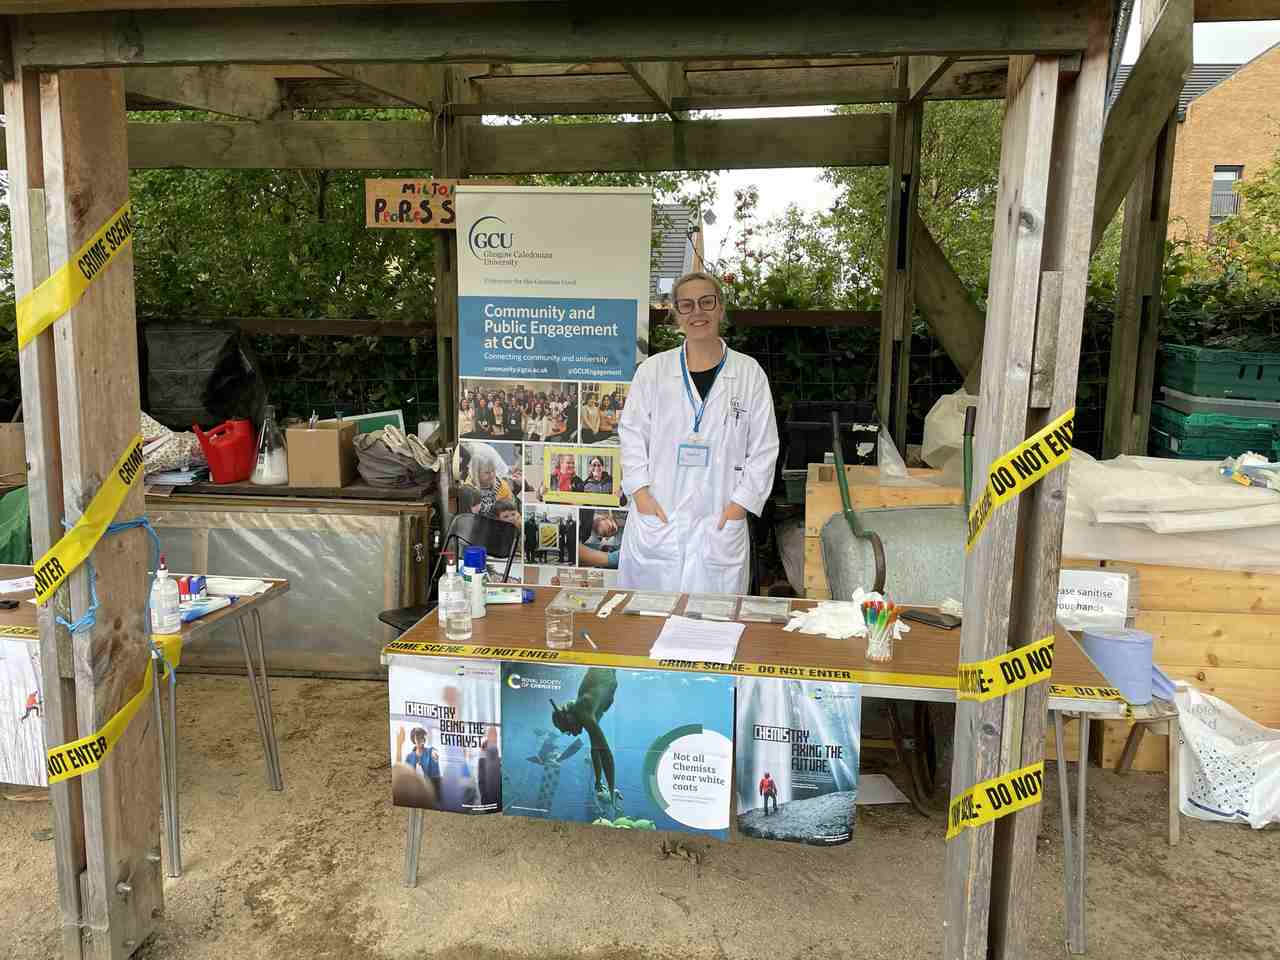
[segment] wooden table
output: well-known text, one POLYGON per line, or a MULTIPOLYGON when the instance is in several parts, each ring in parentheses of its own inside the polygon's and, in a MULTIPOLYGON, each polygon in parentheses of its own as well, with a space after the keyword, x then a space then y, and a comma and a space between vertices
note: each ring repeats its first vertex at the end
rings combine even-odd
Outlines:
MULTIPOLYGON (((560 587, 537 587, 531 604, 490 606, 485 617, 473 621, 473 636, 468 644, 442 643, 435 610, 383 649, 384 664, 424 656, 548 662, 663 670, 692 670, 748 676, 772 675, 780 678, 858 682, 865 696, 893 700, 955 702, 961 632, 912 622, 910 632, 894 645, 894 658, 886 664, 865 659, 865 639, 838 640, 783 630, 780 624, 747 623, 738 645, 738 659, 731 665, 680 663, 650 659, 648 653, 666 618, 622 614, 625 601, 603 620, 590 612, 575 618, 574 647, 558 652, 545 648, 543 611, 560 587), (586 628, 599 649, 593 651, 581 638, 581 629, 586 628)), ((1085 951, 1085 817, 1089 717, 1123 717, 1127 708, 1070 633, 1058 628, 1048 709, 1054 719, 1064 843, 1067 942, 1072 953, 1085 951), (1074 831, 1062 726, 1065 712, 1082 715, 1077 773, 1076 825, 1074 831)), ((415 886, 421 837, 422 810, 410 809, 405 883, 415 886)), ((811 608, 817 601, 792 599, 792 610, 811 608)), ((682 614, 689 597, 683 594, 673 612, 682 614)))

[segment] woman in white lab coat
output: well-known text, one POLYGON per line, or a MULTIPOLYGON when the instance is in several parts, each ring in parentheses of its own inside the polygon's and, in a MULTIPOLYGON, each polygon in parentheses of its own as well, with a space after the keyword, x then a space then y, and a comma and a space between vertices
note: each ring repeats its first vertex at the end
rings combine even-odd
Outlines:
POLYGON ((759 515, 772 489, 779 443, 772 398, 767 377, 755 359, 728 348, 718 334, 725 310, 718 281, 703 272, 683 275, 672 288, 672 314, 685 336, 684 346, 652 356, 637 368, 618 426, 622 452, 622 487, 633 503, 624 531, 619 570, 619 587, 686 592, 746 593, 749 581, 748 512, 759 515))

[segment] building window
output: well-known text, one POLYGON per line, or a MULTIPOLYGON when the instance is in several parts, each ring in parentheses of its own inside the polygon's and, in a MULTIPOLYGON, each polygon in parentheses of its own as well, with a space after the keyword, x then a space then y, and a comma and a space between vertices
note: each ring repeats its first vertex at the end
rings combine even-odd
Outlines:
POLYGON ((1214 169, 1211 196, 1210 225, 1216 224, 1238 212, 1240 198, 1233 186, 1241 179, 1243 167, 1239 165, 1216 165, 1214 169))

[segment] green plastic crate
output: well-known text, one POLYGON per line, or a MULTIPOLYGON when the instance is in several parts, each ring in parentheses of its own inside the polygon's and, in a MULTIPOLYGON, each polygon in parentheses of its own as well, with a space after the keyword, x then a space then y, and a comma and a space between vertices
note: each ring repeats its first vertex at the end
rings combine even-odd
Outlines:
POLYGON ((1280 401, 1280 354, 1216 349, 1178 345, 1161 345, 1159 383, 1169 387, 1195 396, 1272 401, 1280 401))
POLYGON ((1152 404, 1151 421, 1151 447, 1161 455, 1170 455, 1185 459, 1218 459, 1239 454, 1249 450, 1257 452, 1270 450, 1276 440, 1276 423, 1269 420, 1245 418, 1221 414, 1197 413, 1185 414, 1163 404, 1152 404))

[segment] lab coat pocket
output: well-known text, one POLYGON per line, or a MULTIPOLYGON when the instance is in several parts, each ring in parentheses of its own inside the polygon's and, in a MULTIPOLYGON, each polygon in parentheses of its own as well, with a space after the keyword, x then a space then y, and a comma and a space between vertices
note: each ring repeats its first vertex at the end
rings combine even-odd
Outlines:
POLYGON ((722 529, 717 529, 712 525, 707 537, 706 561, 709 565, 723 567, 731 566, 736 567, 745 566, 749 556, 749 542, 747 528, 747 519, 743 519, 727 521, 722 529))
POLYGON ((637 510, 632 513, 631 518, 635 533, 634 545, 639 556, 646 560, 659 560, 673 562, 679 558, 679 546, 675 523, 672 519, 665 523, 658 517, 641 513, 637 510))

